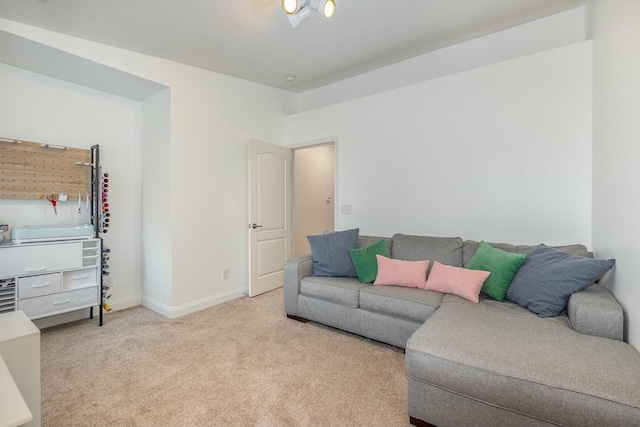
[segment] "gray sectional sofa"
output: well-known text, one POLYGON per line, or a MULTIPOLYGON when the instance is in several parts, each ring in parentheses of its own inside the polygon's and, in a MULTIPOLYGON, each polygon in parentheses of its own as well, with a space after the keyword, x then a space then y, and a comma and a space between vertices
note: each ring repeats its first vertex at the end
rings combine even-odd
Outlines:
MULTIPOLYGON (((422 289, 364 284, 356 278, 312 276, 313 259, 308 254, 285 262, 284 301, 287 316, 300 321, 311 320, 405 349, 408 384, 408 410, 411 423, 418 426, 432 425, 441 426, 640 426, 640 353, 623 341, 623 311, 609 291, 597 283, 571 296, 566 310, 561 316, 544 318, 508 301, 499 302, 483 296, 477 304, 456 296, 422 289)), ((461 239, 397 234, 385 240, 392 258, 407 260, 430 260, 461 267, 467 264, 478 248, 478 243, 461 239)), ((573 255, 592 256, 583 245, 555 247, 573 255)), ((501 244, 491 245, 510 252, 527 253, 532 247, 501 244)), ((359 236, 361 248, 379 241, 382 237, 359 236)))

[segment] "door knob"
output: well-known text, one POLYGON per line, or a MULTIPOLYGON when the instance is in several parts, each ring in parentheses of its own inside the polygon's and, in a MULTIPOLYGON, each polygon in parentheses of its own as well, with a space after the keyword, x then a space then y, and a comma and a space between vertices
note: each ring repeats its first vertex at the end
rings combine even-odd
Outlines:
POLYGON ((262 226, 263 225, 258 225, 254 223, 253 223, 251 227, 251 228, 255 229, 257 228, 261 228, 262 226))

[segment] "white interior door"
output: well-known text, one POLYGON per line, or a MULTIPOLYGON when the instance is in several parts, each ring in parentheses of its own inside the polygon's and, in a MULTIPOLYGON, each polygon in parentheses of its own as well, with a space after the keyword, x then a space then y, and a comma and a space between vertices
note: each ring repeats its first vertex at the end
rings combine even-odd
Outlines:
POLYGON ((250 268, 249 297, 255 296, 283 286, 284 262, 291 255, 291 165, 292 153, 290 149, 258 141, 250 141, 249 159, 249 224, 250 268))

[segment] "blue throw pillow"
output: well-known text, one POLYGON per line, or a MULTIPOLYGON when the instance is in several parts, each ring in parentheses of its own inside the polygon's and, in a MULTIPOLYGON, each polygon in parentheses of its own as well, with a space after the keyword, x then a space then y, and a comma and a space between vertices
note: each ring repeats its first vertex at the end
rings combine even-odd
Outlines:
POLYGON ((524 262, 516 274, 506 294, 506 299, 516 303, 543 317, 551 317, 559 315, 566 308, 570 295, 587 287, 603 276, 607 271, 613 267, 615 260, 584 258, 566 253, 542 244, 529 251, 524 262))
POLYGON ((313 263, 312 275, 319 276, 357 277, 357 272, 347 249, 353 249, 359 247, 358 237, 359 233, 359 229, 348 230, 328 233, 320 235, 307 237, 311 247, 313 263))

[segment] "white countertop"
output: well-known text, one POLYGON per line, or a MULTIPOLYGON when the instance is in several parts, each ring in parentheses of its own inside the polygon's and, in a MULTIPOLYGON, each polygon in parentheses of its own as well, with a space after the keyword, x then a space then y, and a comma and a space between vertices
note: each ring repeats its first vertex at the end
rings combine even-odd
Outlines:
POLYGON ((0 342, 9 341, 18 338, 33 334, 39 334, 40 330, 36 327, 22 311, 14 311, 0 314, 0 342))

